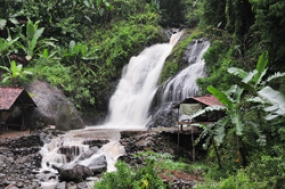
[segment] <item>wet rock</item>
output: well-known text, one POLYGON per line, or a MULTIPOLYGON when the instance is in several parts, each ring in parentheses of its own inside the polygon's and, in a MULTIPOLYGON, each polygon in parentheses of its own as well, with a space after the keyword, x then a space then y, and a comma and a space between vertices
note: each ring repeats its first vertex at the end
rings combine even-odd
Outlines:
POLYGON ((90 165, 90 167, 101 166, 106 166, 107 164, 106 158, 105 155, 102 155, 98 157, 93 159, 91 163, 88 164, 88 168, 90 165))
POLYGON ((16 182, 16 186, 19 188, 24 188, 24 182, 20 180, 16 182))
POLYGON ((97 166, 91 166, 89 167, 91 171, 92 171, 94 175, 100 174, 104 172, 106 172, 106 165, 101 165, 97 166))
POLYGON ((59 173, 59 179, 63 181, 76 181, 85 180, 87 177, 92 176, 93 176, 93 172, 86 166, 82 165, 77 164, 79 165, 72 166, 68 165, 69 166, 65 165, 60 167, 57 167, 53 165, 53 168, 57 170, 59 173))
POLYGON ((80 189, 84 189, 88 188, 87 184, 85 182, 81 182, 77 184, 77 188, 80 189))
POLYGON ((67 182, 67 188, 70 189, 77 189, 77 184, 73 182, 69 182, 68 184, 67 182))
POLYGON ((76 129, 84 128, 84 124, 77 111, 73 104, 67 99, 61 90, 56 87, 53 87, 46 82, 41 81, 37 80, 25 86, 27 91, 33 93, 33 99, 37 106, 37 108, 30 109, 26 111, 25 122, 29 125, 38 128, 42 127, 44 125, 55 125, 58 130, 62 130, 64 131, 76 129))
POLYGON ((89 150, 85 151, 80 157, 78 160, 80 161, 91 157, 92 155, 97 153, 99 149, 97 146, 96 146, 89 148, 89 150))
POLYGON ((56 189, 67 189, 67 187, 66 182, 62 181, 64 182, 60 182, 56 185, 56 189))
POLYGON ((18 187, 14 186, 10 187, 8 188, 10 189, 20 189, 18 187))

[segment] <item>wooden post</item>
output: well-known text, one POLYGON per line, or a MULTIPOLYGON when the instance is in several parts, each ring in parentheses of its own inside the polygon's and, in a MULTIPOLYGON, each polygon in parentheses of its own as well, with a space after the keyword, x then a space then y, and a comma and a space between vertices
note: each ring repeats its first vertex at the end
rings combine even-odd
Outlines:
POLYGON ((178 123, 177 121, 178 127, 178 149, 180 146, 180 128, 179 119, 180 105, 178 108, 178 120, 177 118, 178 123))
POLYGON ((0 124, 2 124, 2 111, 0 111, 0 124))
POLYGON ((24 108, 22 105, 21 107, 22 115, 21 113, 22 117, 22 123, 21 130, 24 131, 25 129, 25 125, 24 112, 24 108))
POLYGON ((194 126, 191 126, 191 134, 192 148, 192 159, 194 163, 195 161, 195 148, 194 133, 194 126))

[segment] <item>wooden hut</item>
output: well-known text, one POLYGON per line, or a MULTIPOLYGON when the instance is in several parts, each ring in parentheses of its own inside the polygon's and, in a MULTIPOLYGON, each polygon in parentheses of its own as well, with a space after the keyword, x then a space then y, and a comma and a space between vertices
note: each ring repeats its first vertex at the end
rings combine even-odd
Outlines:
POLYGON ((210 96, 204 96, 187 98, 183 100, 179 103, 176 105, 172 106, 173 110, 178 108, 178 118, 176 123, 181 127, 185 124, 187 125, 193 123, 205 123, 205 124, 214 122, 218 120, 223 116, 221 112, 210 112, 191 120, 188 118, 191 116, 200 110, 201 110, 208 106, 223 106, 223 105, 217 98, 212 95, 208 95, 210 96))
POLYGON ((206 113, 194 119, 190 119, 191 116, 208 106, 224 106, 217 98, 212 95, 208 95, 210 96, 205 96, 186 98, 176 105, 172 106, 173 110, 178 108, 178 118, 176 123, 178 126, 178 147, 180 147, 180 132, 183 131, 183 125, 190 125, 192 150, 192 159, 194 163, 195 161, 195 140, 194 135, 198 135, 201 133, 200 129, 194 126, 191 126, 191 124, 196 123, 206 124, 210 124, 217 121, 223 116, 223 112, 214 112, 206 113))
POLYGON ((25 121, 24 117, 25 109, 28 107, 37 107, 35 103, 31 97, 28 93, 24 88, 3 87, 0 87, 0 117, 1 129, 8 130, 9 125, 20 127, 21 130, 25 130, 25 121), (16 108, 21 115, 21 123, 6 123, 6 122, 10 116, 14 113, 15 113, 16 108))

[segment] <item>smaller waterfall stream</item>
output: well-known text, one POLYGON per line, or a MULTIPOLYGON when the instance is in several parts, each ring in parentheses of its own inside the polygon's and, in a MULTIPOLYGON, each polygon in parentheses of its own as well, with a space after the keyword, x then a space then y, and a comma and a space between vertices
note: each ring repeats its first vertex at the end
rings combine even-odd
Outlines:
POLYGON ((186 98, 192 97, 198 95, 199 91, 198 87, 196 83, 197 78, 201 78, 206 76, 204 69, 205 63, 203 57, 204 54, 209 47, 210 46, 210 42, 206 40, 198 40, 193 44, 189 45, 187 54, 187 58, 188 66, 173 77, 169 79, 165 82, 161 88, 160 92, 162 95, 162 100, 161 105, 157 107, 151 121, 148 124, 149 127, 156 126, 165 126, 170 127, 177 119, 176 113, 178 113, 171 109, 172 105, 178 103, 186 98))
POLYGON ((163 87, 163 99, 162 97, 163 102, 167 102, 172 101, 172 102, 179 101, 183 100, 183 99, 195 96, 198 94, 198 87, 196 83, 197 78, 205 77, 204 67, 205 63, 203 58, 202 58, 205 52, 211 44, 207 41, 199 42, 203 44, 198 45, 198 41, 196 41, 192 49, 189 54, 189 57, 188 62, 190 65, 178 73, 174 78, 172 78, 165 83, 163 87), (195 62, 191 64, 190 64, 191 62, 195 62))

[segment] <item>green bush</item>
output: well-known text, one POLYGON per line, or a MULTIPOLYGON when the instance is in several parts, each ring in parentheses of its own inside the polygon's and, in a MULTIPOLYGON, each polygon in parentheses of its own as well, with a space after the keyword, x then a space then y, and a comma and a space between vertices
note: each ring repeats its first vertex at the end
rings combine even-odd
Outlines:
POLYGON ((157 174, 157 173, 154 169, 153 164, 154 166, 154 161, 147 161, 147 162, 146 166, 142 167, 137 170, 134 170, 130 168, 127 164, 120 161, 116 163, 117 171, 118 172, 108 172, 104 175, 102 180, 101 181, 96 183, 94 187, 96 189, 151 189, 164 189, 165 187, 162 180, 161 179, 157 174))

